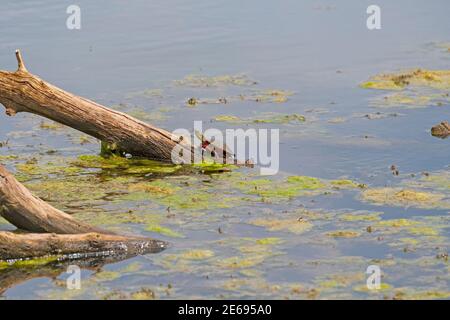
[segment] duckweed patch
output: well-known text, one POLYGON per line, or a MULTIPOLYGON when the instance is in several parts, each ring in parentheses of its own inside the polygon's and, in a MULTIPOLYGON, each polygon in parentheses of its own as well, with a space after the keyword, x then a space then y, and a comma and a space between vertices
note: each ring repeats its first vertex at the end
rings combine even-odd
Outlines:
POLYGON ((288 101, 288 97, 293 95, 293 92, 284 90, 276 90, 268 89, 270 90, 266 90, 258 91, 251 95, 241 97, 245 100, 252 100, 256 102, 275 103, 283 103, 288 101))
POLYGON ((264 238, 258 239, 256 241, 257 244, 262 245, 274 245, 279 244, 283 241, 279 238, 272 237, 268 238, 264 238))
POLYGON ((156 298, 155 294, 151 289, 145 288, 143 288, 138 291, 131 293, 131 299, 136 300, 152 300, 156 298))
POLYGON ((324 289, 330 289, 345 288, 350 286, 356 283, 363 282, 365 278, 363 273, 342 273, 324 277, 318 277, 318 279, 315 279, 315 282, 319 288, 324 289))
POLYGON ((444 194, 413 190, 414 189, 388 188, 374 188, 362 191, 361 198, 364 201, 370 202, 376 205, 405 206, 412 206, 422 208, 431 208, 442 207, 446 208, 450 207, 450 204, 444 200, 445 196, 444 194))
POLYGON ((450 297, 450 291, 427 290, 416 290, 410 289, 405 291, 401 290, 400 290, 396 292, 394 297, 397 299, 410 300, 430 300, 445 299, 449 299, 450 297))
POLYGON ((314 191, 325 189, 326 185, 320 179, 312 177, 302 176, 289 176, 283 181, 278 181, 266 179, 258 179, 238 182, 236 187, 245 193, 253 195, 257 195, 265 200, 273 201, 274 200, 286 198, 292 198, 304 195, 318 194, 314 191))
POLYGON ((182 258, 188 260, 204 260, 210 258, 214 256, 214 252, 211 250, 206 250, 199 249, 195 250, 190 250, 183 253, 182 254, 182 258))
POLYGON ((450 172, 448 171, 440 171, 442 172, 437 172, 435 173, 422 176, 415 184, 419 186, 426 187, 443 191, 444 192, 450 192, 450 172))
POLYGON ((353 290, 360 292, 376 293, 381 291, 381 292, 385 291, 389 291, 393 289, 391 285, 387 283, 381 282, 379 288, 369 289, 368 289, 366 284, 357 286, 354 287, 353 290))
POLYGON ((26 186, 40 197, 48 201, 70 204, 69 203, 73 204, 87 201, 91 201, 100 200, 107 196, 108 191, 103 188, 98 188, 95 184, 96 178, 88 177, 84 179, 43 179, 36 181, 26 183, 26 186))
POLYGON ((418 224, 418 223, 419 222, 408 219, 389 219, 391 220, 387 220, 379 221, 376 225, 376 226, 387 227, 395 227, 393 228, 407 227, 414 226, 418 224))
POLYGON ((342 214, 338 217, 342 220, 350 222, 355 221, 377 221, 381 219, 380 217, 381 213, 377 212, 372 213, 363 214, 357 213, 350 213, 342 214))
POLYGON ((257 265, 262 263, 264 260, 264 256, 258 255, 254 255, 256 256, 251 256, 241 257, 235 256, 224 259, 218 261, 216 262, 225 268, 238 269, 244 268, 242 269, 253 267, 257 265))
POLYGON ((361 188, 365 188, 366 186, 366 185, 359 183, 353 181, 348 179, 342 179, 338 180, 331 180, 330 183, 333 187, 344 189, 361 188))
POLYGON ((377 97, 371 101, 371 105, 375 107, 384 108, 404 107, 409 109, 416 108, 421 108, 429 106, 442 106, 446 104, 450 103, 450 98, 447 93, 425 92, 412 92, 408 91, 406 92, 398 92, 385 95, 381 97, 377 97))
POLYGON ((178 165, 168 164, 156 161, 145 159, 128 159, 124 157, 116 156, 112 156, 107 158, 93 155, 83 155, 78 157, 79 158, 71 163, 74 165, 83 168, 89 168, 117 170, 130 174, 147 174, 156 173, 169 174, 177 171, 182 167, 178 165))
POLYGON ((148 225, 147 226, 145 229, 147 231, 157 233, 170 237, 178 238, 182 238, 184 236, 183 235, 170 229, 171 228, 164 227, 153 223, 148 225))
POLYGON ((164 196, 171 195, 180 190, 181 188, 162 180, 155 180, 150 182, 140 182, 133 184, 129 185, 128 190, 131 192, 144 192, 152 194, 164 196))
POLYGON ((10 268, 35 268, 49 264, 58 261, 58 256, 47 256, 43 257, 28 259, 15 260, 10 262, 0 260, 0 270, 10 268))

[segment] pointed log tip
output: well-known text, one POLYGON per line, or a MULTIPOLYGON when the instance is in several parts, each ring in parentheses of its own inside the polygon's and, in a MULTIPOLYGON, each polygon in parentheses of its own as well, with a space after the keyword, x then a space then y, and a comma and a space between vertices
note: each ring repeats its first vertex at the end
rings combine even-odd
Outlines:
POLYGON ((21 53, 19 49, 16 49, 15 52, 16 57, 18 64, 18 68, 17 72, 23 71, 21 72, 27 72, 27 70, 24 63, 21 53))

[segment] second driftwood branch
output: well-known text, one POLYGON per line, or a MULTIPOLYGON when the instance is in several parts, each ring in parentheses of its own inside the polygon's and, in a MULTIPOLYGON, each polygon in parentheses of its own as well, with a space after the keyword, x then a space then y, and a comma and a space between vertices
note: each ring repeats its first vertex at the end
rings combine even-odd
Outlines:
POLYGON ((0 260, 7 260, 24 259, 45 256, 55 256, 84 257, 92 254, 105 255, 119 255, 132 256, 140 254, 159 252, 167 246, 165 242, 143 237, 117 235, 101 229, 77 221, 69 215, 51 206, 34 195, 12 176, 4 167, 0 165, 0 215, 22 231, 28 231, 24 233, 0 231, 0 260))

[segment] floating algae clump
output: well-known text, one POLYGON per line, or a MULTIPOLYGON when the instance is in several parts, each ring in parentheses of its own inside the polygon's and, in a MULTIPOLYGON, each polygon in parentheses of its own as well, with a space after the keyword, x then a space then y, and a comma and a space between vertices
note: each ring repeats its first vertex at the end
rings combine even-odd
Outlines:
POLYGON ((366 88, 373 89, 401 91, 393 94, 375 98, 372 104, 378 107, 394 107, 403 106, 410 107, 441 106, 450 103, 450 98, 449 94, 450 88, 450 70, 429 70, 418 69, 414 70, 390 74, 383 74, 372 77, 369 81, 361 84, 361 87, 366 88))
POLYGON ((369 213, 363 214, 353 213, 343 214, 339 216, 340 219, 346 221, 377 221, 381 219, 380 217, 381 213, 377 212, 373 213, 369 213))
POLYGON ((256 226, 266 227, 269 231, 288 231, 296 234, 300 234, 310 230, 314 226, 310 222, 299 219, 257 219, 250 222, 252 224, 256 226))
POLYGON ((363 188, 367 187, 363 184, 358 183, 348 179, 343 179, 339 180, 331 180, 330 183, 333 187, 340 189, 345 189, 359 188, 363 188))
POLYGON ((368 292, 375 293, 379 291, 387 291, 392 290, 392 286, 390 284, 382 282, 379 287, 380 288, 369 289, 366 284, 353 287, 353 290, 359 292, 368 292))
POLYGON ((226 163, 218 163, 211 161, 207 159, 204 159, 203 162, 198 163, 194 163, 190 166, 195 170, 197 170, 201 172, 201 173, 208 174, 225 172, 229 172, 239 167, 235 166, 237 165, 226 163))
POLYGON ((331 237, 338 238, 353 238, 357 237, 361 235, 361 233, 355 231, 347 230, 337 230, 339 231, 335 231, 326 233, 326 235, 331 237))
POLYGON ((253 122, 256 123, 272 123, 283 124, 292 123, 305 122, 306 118, 302 115, 296 114, 287 114, 283 115, 274 115, 273 117, 265 119, 254 119, 253 122))
POLYGON ((291 176, 287 178, 287 182, 293 185, 298 188, 303 189, 312 190, 322 188, 326 186, 317 178, 305 176, 291 176))
POLYGON ((415 227, 411 227, 407 229, 408 232, 414 235, 421 236, 437 236, 439 235, 439 231, 432 227, 426 226, 417 226, 415 227))
POLYGON ((215 121, 232 123, 239 124, 252 124, 252 123, 256 124, 260 123, 261 124, 296 124, 305 122, 306 120, 305 116, 298 114, 291 114, 269 113, 259 115, 256 117, 240 118, 236 116, 230 115, 221 115, 214 117, 215 121))
POLYGON ((93 155, 83 155, 78 157, 78 159, 72 162, 73 165, 84 168, 92 168, 116 170, 124 171, 125 173, 134 174, 163 173, 172 173, 178 171, 181 167, 181 166, 145 159, 129 159, 118 156, 111 156, 107 158, 93 155))
POLYGON ((218 261, 217 264, 226 268, 232 268, 230 269, 241 268, 247 268, 252 267, 259 264, 263 262, 265 257, 260 255, 257 255, 253 256, 241 257, 235 256, 218 261))
MULTIPOLYGON (((439 236, 440 232, 439 231, 440 227, 433 224, 428 223, 421 221, 417 221, 409 219, 391 219, 379 221, 374 225, 375 229, 381 229, 385 234, 392 233, 396 233, 400 230, 406 232, 415 236, 435 237, 439 236)), ((408 240, 405 241, 405 238, 399 242, 408 242, 408 240)), ((408 243, 411 244, 415 243, 408 243)))
POLYGON ((198 249, 194 250, 190 250, 183 253, 182 252, 181 258, 187 260, 204 260, 210 258, 214 256, 214 252, 210 250, 207 250, 198 249))
POLYGON ((89 175, 81 177, 72 177, 53 179, 48 178, 26 183, 26 186, 40 197, 49 201, 67 205, 68 206, 73 205, 76 203, 98 201, 103 199, 108 193, 113 191, 115 186, 111 184, 103 184, 99 185, 100 180, 95 177, 89 175))
POLYGON ((412 206, 422 208, 444 207, 445 208, 450 207, 450 203, 444 201, 445 197, 443 194, 412 190, 413 189, 389 188, 376 188, 374 189, 370 189, 364 190, 361 194, 362 200, 374 203, 374 204, 379 205, 406 206, 412 206))
POLYGON ((181 189, 180 188, 169 183, 161 180, 154 180, 156 181, 148 182, 142 182, 130 185, 129 187, 129 191, 132 192, 138 191, 139 192, 145 192, 153 194, 162 195, 169 195, 174 194, 177 190, 181 189))
POLYGON ((274 199, 272 200, 296 197, 302 195, 311 195, 311 193, 326 187, 326 184, 317 178, 305 176, 289 176, 285 181, 278 181, 266 179, 260 179, 245 181, 239 181, 236 185, 236 187, 245 193, 256 195, 268 200, 274 199))
POLYGON ((419 184, 423 184, 424 186, 429 187, 435 188, 440 190, 449 192, 450 190, 450 172, 448 171, 441 171, 443 172, 439 172, 422 177, 419 181, 419 184))
POLYGON ((401 291, 396 292, 395 297, 396 299, 419 300, 428 300, 445 299, 449 299, 450 297, 450 291, 427 290, 422 291, 410 290, 409 292, 405 292, 401 291))
POLYGON ((325 289, 342 288, 347 287, 355 283, 359 283, 364 280, 364 273, 343 273, 341 274, 336 274, 328 276, 319 277, 314 281, 320 288, 325 289))
POLYGON ((281 243, 283 241, 279 238, 271 237, 270 238, 266 238, 258 239, 256 241, 257 244, 262 245, 273 245, 281 243))
POLYGON ((209 187, 192 187, 188 188, 189 182, 185 180, 178 183, 160 179, 149 182, 140 182, 128 187, 129 194, 123 196, 118 200, 131 201, 141 201, 152 200, 153 202, 171 209, 196 210, 202 210, 233 207, 239 200, 237 197, 225 196, 218 198, 214 190, 209 187))
POLYGON ((389 219, 391 220, 387 220, 379 221, 376 225, 376 226, 389 227, 393 227, 397 228, 404 227, 408 227, 413 226, 418 224, 418 222, 416 221, 411 220, 407 219, 389 219))
POLYGON ((24 181, 28 180, 37 176, 46 176, 56 174, 67 175, 71 175, 82 172, 82 169, 74 166, 67 165, 67 163, 63 162, 63 158, 53 162, 39 162, 34 158, 32 158, 23 163, 17 164, 16 167, 18 174, 17 175, 19 180, 24 181))
POLYGON ((242 119, 236 116, 230 115, 219 115, 214 118, 215 121, 223 122, 227 122, 238 123, 242 121, 242 119))
POLYGON ((381 98, 374 99, 371 103, 373 106, 383 108, 399 107, 416 108, 421 108, 427 106, 441 106, 450 102, 450 98, 448 93, 440 92, 441 93, 433 92, 421 92, 407 91, 405 92, 397 92, 390 94, 386 95, 381 98))
POLYGON ((157 233, 170 237, 180 238, 184 236, 183 235, 170 229, 171 228, 163 227, 162 226, 152 223, 145 228, 146 231, 157 233))
POLYGON ((143 288, 135 292, 131 293, 130 297, 134 300, 151 300, 155 299, 155 294, 151 289, 145 288, 143 288))
POLYGON ((247 96, 245 96, 241 97, 245 100, 252 100, 256 102, 280 103, 283 103, 287 101, 289 96, 293 95, 293 92, 282 90, 265 90, 257 92, 255 94, 247 96))

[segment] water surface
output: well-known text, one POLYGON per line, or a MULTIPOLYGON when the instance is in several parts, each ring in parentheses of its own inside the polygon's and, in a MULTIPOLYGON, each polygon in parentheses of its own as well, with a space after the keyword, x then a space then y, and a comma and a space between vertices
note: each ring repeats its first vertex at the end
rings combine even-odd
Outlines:
MULTIPOLYGON (((326 186, 290 197, 263 198, 238 182, 257 178, 258 170, 238 169, 231 174, 207 175, 198 173, 161 175, 131 174, 124 169, 112 170, 85 168, 68 172, 79 155, 96 155, 100 147, 97 141, 33 115, 0 116, 0 141, 8 141, 8 146, 0 148, 0 160, 37 194, 54 205, 83 219, 118 231, 152 236, 172 242, 172 247, 160 254, 143 256, 94 268, 83 269, 83 290, 67 291, 63 284, 67 276, 62 265, 54 275, 45 273, 12 286, 1 294, 5 298, 363 298, 423 297, 446 298, 450 295, 447 258, 449 239, 449 140, 436 139, 428 133, 431 126, 450 118, 449 103, 439 106, 374 108, 373 101, 390 93, 362 88, 358 85, 376 74, 414 68, 449 69, 450 55, 444 44, 449 42, 448 2, 444 1, 377 1, 382 9, 382 30, 370 31, 366 28, 366 9, 371 1, 167 1, 163 3, 108 1, 78 1, 82 15, 82 30, 68 30, 65 26, 67 1, 6 1, 2 2, 0 45, 0 68, 6 70, 15 70, 14 50, 20 47, 29 71, 62 88, 141 118, 148 122, 170 130, 177 128, 192 129, 194 120, 202 120, 205 125, 222 129, 240 126, 211 120, 220 115, 231 115, 243 118, 258 117, 267 113, 301 114, 306 117, 306 123, 249 125, 256 128, 279 128, 281 132, 280 151, 280 174, 269 179, 284 181, 290 176, 317 177, 326 186), (437 204, 381 203, 360 200, 365 188, 331 187, 330 180, 347 179, 374 189, 386 187, 418 190, 444 195, 437 204), (175 81, 193 74, 211 77, 242 74, 258 83, 244 86, 223 84, 213 87, 178 85, 175 81), (166 183, 183 195, 174 204, 132 187, 153 182, 166 183), (282 90, 292 92, 283 103, 240 101, 231 98, 265 90, 282 90), (375 264, 383 270, 383 290, 372 292, 365 291, 366 267, 375 264), (293 221, 300 217, 312 225, 306 230, 273 227, 274 221, 293 221), (199 99, 229 98, 228 104, 201 104, 191 108, 185 103, 192 97, 199 99), (354 237, 334 237, 329 234, 344 230, 359 233, 354 237), (386 226, 380 221, 406 219, 401 227, 386 226), (374 120, 364 117, 377 112, 396 115, 374 120), (399 176, 393 175, 390 168, 393 164, 400 170, 399 176), (28 161, 43 169, 31 168, 22 166, 28 161), (347 215, 365 216, 355 220, 347 215)), ((0 229, 12 229, 4 222, 0 229)))

